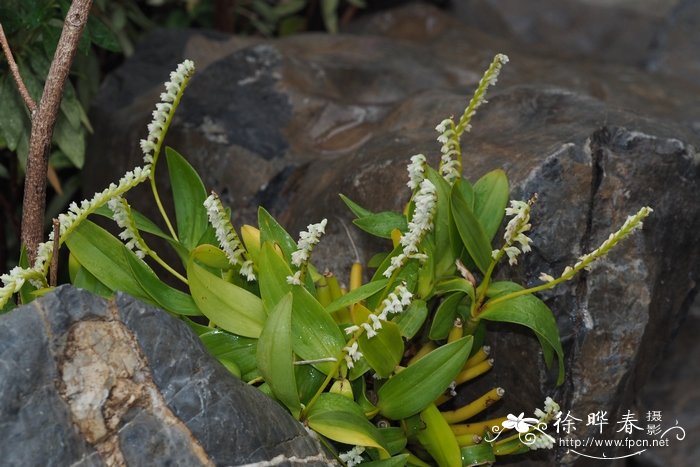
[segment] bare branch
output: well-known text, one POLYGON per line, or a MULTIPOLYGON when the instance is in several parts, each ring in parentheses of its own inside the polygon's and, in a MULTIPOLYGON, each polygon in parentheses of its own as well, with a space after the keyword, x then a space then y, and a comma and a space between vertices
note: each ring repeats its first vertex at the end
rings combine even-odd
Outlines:
POLYGON ((16 83, 19 92, 31 114, 33 115, 36 109, 36 104, 30 95, 22 79, 15 61, 10 47, 6 37, 1 22, 0 24, 0 44, 6 57, 13 77, 16 83))
POLYGON ((49 72, 39 105, 32 121, 23 205, 22 232, 22 242, 26 249, 32 264, 37 254, 37 248, 42 239, 43 233, 42 229, 46 200, 46 181, 49 155, 53 131, 67 77, 83 31, 89 16, 92 0, 73 0, 66 17, 63 28, 49 72))

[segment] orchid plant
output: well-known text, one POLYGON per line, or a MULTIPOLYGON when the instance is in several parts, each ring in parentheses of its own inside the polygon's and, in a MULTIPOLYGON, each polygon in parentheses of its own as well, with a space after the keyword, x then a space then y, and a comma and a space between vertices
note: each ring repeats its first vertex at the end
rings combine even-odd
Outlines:
POLYGON ((2 275, 0 309, 13 309, 15 293, 25 303, 50 289, 46 279, 50 258, 62 244, 70 250, 69 274, 73 284, 108 297, 118 289, 164 309, 190 325, 210 352, 233 374, 277 400, 299 421, 317 433, 339 462, 351 466, 363 463, 374 466, 417 465, 459 466, 492 463, 497 457, 553 446, 545 426, 559 416, 559 406, 549 398, 533 418, 511 416, 469 422, 505 395, 503 388, 495 388, 463 407, 451 408, 448 404, 458 388, 493 368, 488 346, 482 345, 487 322, 512 322, 530 328, 539 340, 547 367, 558 361, 558 384, 564 381, 563 353, 553 313, 534 293, 557 286, 605 255, 617 243, 639 227, 652 210, 644 206, 604 243, 556 276, 543 271, 540 285, 529 288, 492 277, 496 267, 506 259, 510 266, 531 249, 530 218, 536 195, 527 201, 509 200, 509 183, 503 170, 491 171, 473 183, 462 176, 461 136, 470 130, 471 120, 508 58, 497 54, 460 119, 447 118, 436 126, 441 155, 438 169, 430 167, 424 154, 412 156, 408 167, 410 198, 403 213, 371 211, 340 195, 355 216, 354 224, 366 233, 386 239, 391 251, 374 256, 369 265, 375 272, 363 285, 363 264, 353 263, 347 289, 332 272, 319 272, 309 261, 329 222, 325 219, 308 226, 295 240, 263 207, 258 210, 258 227, 243 225, 238 234, 217 194, 207 192, 199 176, 182 155, 167 146, 164 151, 174 202, 174 220, 161 203, 155 176, 168 128, 195 66, 186 60, 171 74, 141 145, 145 164, 127 173, 120 181, 59 216, 59 229, 39 248, 37 260, 2 275), (125 197, 132 187, 148 182, 167 231, 133 209, 125 197), (169 265, 146 242, 148 235, 165 239, 181 259, 181 265, 169 265), (112 218, 123 232, 117 238, 87 218, 93 214, 112 218), (154 262, 183 284, 179 289, 166 284, 151 267, 154 262), (502 239, 496 238, 504 216, 509 216, 502 239))

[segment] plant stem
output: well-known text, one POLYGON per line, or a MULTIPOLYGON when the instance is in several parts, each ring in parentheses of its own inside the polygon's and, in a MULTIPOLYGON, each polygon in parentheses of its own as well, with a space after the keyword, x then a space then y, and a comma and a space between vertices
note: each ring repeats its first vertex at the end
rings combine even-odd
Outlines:
POLYGON ((24 192, 22 226, 22 242, 26 249, 32 264, 37 256, 37 248, 43 237, 43 222, 46 200, 46 182, 48 166, 48 157, 51 146, 52 135, 65 85, 73 59, 77 50, 79 41, 89 16, 92 0, 74 0, 69 8, 64 25, 48 75, 40 102, 35 112, 33 112, 24 192))
POLYGON ((15 61, 10 47, 6 37, 1 22, 0 25, 0 45, 7 59, 10 70, 17 86, 19 92, 31 114, 33 115, 36 109, 36 104, 29 93, 22 78, 17 65, 15 61))

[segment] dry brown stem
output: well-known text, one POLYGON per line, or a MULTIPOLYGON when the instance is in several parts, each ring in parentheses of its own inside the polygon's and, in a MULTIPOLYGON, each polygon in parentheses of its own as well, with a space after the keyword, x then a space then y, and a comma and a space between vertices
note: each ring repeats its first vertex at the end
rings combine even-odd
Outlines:
POLYGON ((24 191, 22 227, 22 243, 26 248, 32 264, 37 254, 37 247, 43 236, 43 220, 46 202, 46 181, 49 155, 53 130, 56 120, 66 80, 84 28, 89 16, 92 0, 73 0, 66 17, 63 28, 49 72, 39 105, 33 114, 24 191))
POLYGON ((36 104, 30 95, 25 85, 13 56, 12 52, 6 37, 1 22, 0 25, 0 44, 7 59, 10 70, 17 86, 18 90, 26 105, 32 114, 36 111, 36 104))

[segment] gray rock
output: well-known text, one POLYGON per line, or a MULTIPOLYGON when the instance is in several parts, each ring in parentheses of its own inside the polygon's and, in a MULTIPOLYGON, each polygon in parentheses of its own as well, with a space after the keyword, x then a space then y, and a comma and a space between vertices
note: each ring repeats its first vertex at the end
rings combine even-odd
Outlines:
MULTIPOLYGON (((492 414, 518 413, 540 407, 544 396, 552 394, 577 418, 604 409, 613 422, 629 409, 652 410, 635 399, 685 316, 699 273, 697 232, 700 216, 696 203, 700 174, 695 148, 700 142, 696 110, 700 105, 700 85, 684 71, 693 71, 698 58, 689 54, 683 68, 674 67, 673 49, 665 42, 649 45, 669 30, 672 17, 691 26, 697 15, 688 1, 676 9, 670 0, 654 11, 649 0, 625 18, 636 27, 622 28, 614 20, 627 11, 616 1, 598 11, 587 2, 547 2, 549 18, 509 1, 464 2, 476 16, 448 15, 422 4, 370 16, 353 26, 353 35, 325 36, 309 35, 266 41, 187 33, 159 32, 146 41, 136 54, 111 76, 92 113, 96 131, 87 165, 88 187, 98 189, 141 160, 136 140, 142 135, 164 75, 182 58, 194 58, 199 70, 183 100, 168 142, 187 156, 203 176, 206 186, 217 191, 234 212, 234 224, 255 223, 255 209, 260 202, 275 214, 292 234, 328 216, 328 233, 313 254, 316 263, 342 274, 354 258, 338 218, 348 223, 352 217, 336 195, 340 192, 372 210, 401 209, 407 198, 405 165, 409 156, 420 152, 437 157, 434 127, 443 117, 460 113, 494 52, 509 52, 511 59, 465 139, 465 173, 472 181, 491 169, 503 167, 511 180, 514 199, 540 193, 533 215, 534 251, 515 270, 515 279, 534 285, 540 272, 557 273, 599 244, 644 204, 656 209, 643 231, 624 243, 590 273, 542 296, 556 313, 567 356, 567 382, 555 391, 551 374, 543 368, 535 337, 519 328, 495 325, 489 338, 495 350, 496 370, 466 389, 462 401, 498 384, 511 394, 492 414), (160 61, 162 75, 137 88, 120 86, 144 67, 150 71, 160 61), (488 36, 504 18, 516 25, 519 18, 530 26, 501 37, 488 36), (471 23, 475 17, 497 18, 491 30, 488 22, 471 23), (595 28, 601 12, 616 13, 595 28), (542 22, 557 20, 558 28, 541 28, 542 22), (152 51, 167 48, 164 60, 152 51), (560 49, 540 48, 542 40, 560 49), (578 22, 571 29, 562 18, 578 22)), ((354 231, 363 261, 387 246, 354 231)), ((699 34, 689 26, 687 35, 673 34, 674 47, 690 50, 699 34)), ((587 461, 560 448, 555 461, 562 465, 585 465, 587 461)), ((576 434, 584 439, 593 430, 583 425, 576 434)), ((550 466, 554 460, 540 453, 539 461, 550 466)), ((609 438, 622 436, 610 427, 609 438)), ((629 452, 605 451, 608 457, 629 452)))
POLYGON ((121 294, 109 301, 64 285, 50 294, 0 317, 0 453, 3 465, 82 465, 216 465, 229 466, 256 463, 260 465, 327 465, 331 463, 318 443, 276 403, 231 375, 210 356, 187 325, 164 312, 121 294))

